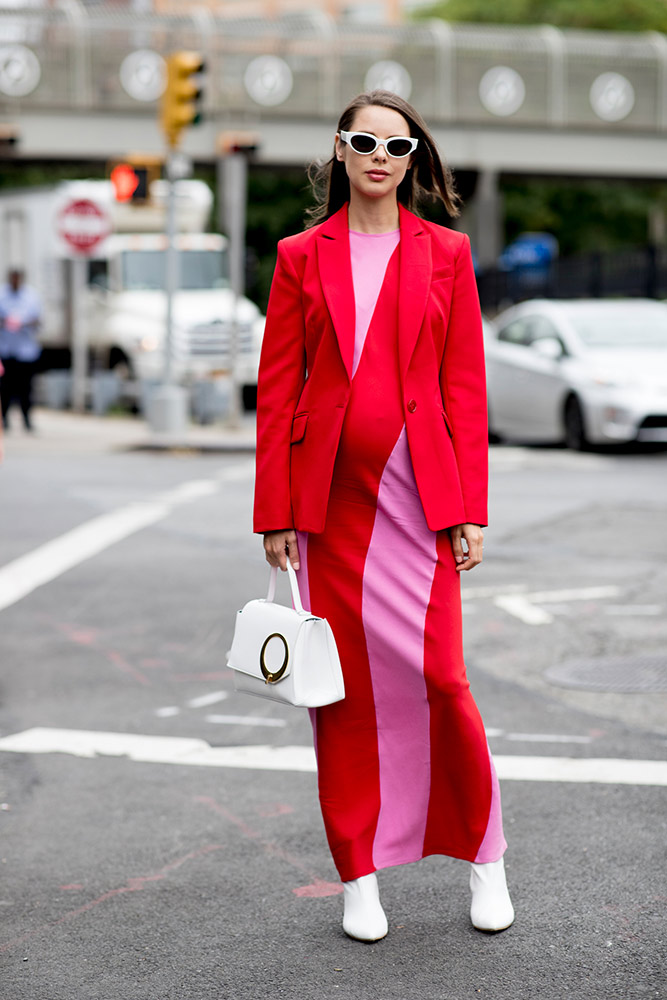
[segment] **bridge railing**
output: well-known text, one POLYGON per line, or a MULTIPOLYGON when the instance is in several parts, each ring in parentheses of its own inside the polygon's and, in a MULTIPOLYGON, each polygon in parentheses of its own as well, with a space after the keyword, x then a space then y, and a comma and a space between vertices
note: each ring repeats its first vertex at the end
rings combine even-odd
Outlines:
POLYGON ((274 20, 255 18, 215 18, 210 11, 183 3, 181 16, 143 14, 104 3, 84 7, 76 0, 58 0, 49 6, 3 7, 0 0, 0 116, 15 116, 31 109, 73 109, 147 114, 158 99, 164 56, 175 49, 192 48, 203 52, 207 61, 206 110, 211 116, 334 117, 344 102, 361 90, 383 85, 409 98, 430 121, 505 126, 547 126, 572 129, 667 132, 667 37, 654 32, 629 34, 562 30, 549 26, 524 27, 450 24, 442 21, 409 22, 398 26, 373 26, 333 21, 321 12, 289 14, 274 20))

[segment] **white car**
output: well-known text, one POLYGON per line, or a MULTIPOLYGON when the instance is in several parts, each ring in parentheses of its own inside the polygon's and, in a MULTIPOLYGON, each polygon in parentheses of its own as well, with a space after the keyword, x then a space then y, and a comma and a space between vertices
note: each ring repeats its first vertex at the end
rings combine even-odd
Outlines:
POLYGON ((533 300, 521 303, 498 315, 486 337, 486 348, 490 430, 494 436, 526 442, 565 442, 570 448, 583 449, 589 444, 667 441, 667 304, 649 299, 533 300))

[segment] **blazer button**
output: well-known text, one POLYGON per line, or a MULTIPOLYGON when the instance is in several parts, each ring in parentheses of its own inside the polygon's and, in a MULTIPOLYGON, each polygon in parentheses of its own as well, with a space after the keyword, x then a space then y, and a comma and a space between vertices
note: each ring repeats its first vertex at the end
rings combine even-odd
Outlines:
POLYGON ((410 399, 407 404, 407 408, 410 413, 414 413, 417 407, 417 403, 414 399, 410 399))

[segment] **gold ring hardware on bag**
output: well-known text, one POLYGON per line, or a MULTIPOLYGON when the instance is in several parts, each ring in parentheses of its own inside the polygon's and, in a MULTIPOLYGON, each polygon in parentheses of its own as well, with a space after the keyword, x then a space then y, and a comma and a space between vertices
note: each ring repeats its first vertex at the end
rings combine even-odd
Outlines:
POLYGON ((262 646, 260 653, 260 668, 267 684, 275 683, 281 679, 285 672, 288 664, 289 656, 289 649, 288 644, 284 636, 279 633, 272 633, 267 637, 262 646), (272 672, 268 670, 265 661, 265 653, 268 643, 275 638, 280 639, 284 646, 284 658, 281 667, 276 671, 272 672))

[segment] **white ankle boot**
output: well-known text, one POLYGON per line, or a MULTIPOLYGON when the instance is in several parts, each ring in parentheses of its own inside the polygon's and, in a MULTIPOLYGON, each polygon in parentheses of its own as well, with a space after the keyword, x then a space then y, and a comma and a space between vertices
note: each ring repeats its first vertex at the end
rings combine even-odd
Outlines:
POLYGON ((375 872, 343 884, 344 896, 344 906, 343 929, 348 936, 363 941, 372 942, 383 938, 388 933, 388 923, 379 899, 379 891, 375 872))
POLYGON ((472 899, 470 915, 474 927, 479 930, 489 932, 498 932, 510 926, 514 920, 514 911, 507 887, 503 858, 494 863, 471 863, 470 887, 472 892, 472 899))

